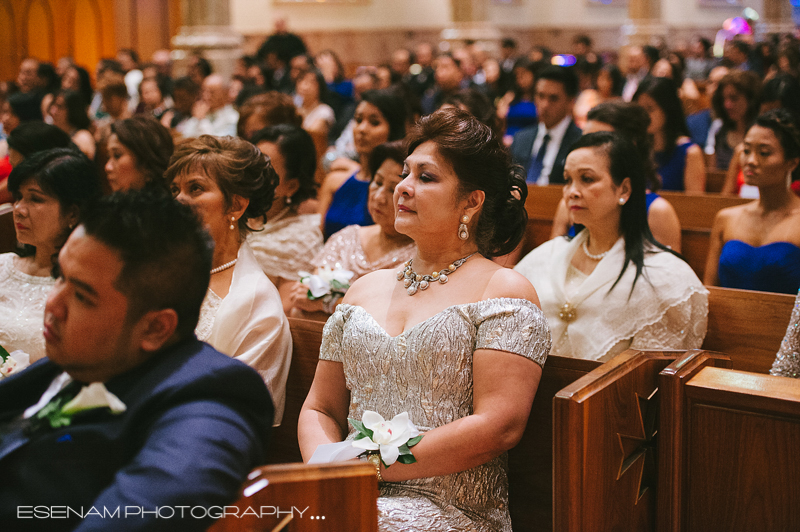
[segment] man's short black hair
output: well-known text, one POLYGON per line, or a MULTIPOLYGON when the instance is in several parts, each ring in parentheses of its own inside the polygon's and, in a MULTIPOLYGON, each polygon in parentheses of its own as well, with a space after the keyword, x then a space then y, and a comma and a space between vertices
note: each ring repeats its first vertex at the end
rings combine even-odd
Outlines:
POLYGON ((178 202, 163 192, 145 190, 141 191, 118 192, 101 199, 87 213, 82 222, 87 235, 98 240, 119 254, 123 267, 114 286, 129 299, 128 320, 136 320, 150 310, 174 309, 178 315, 177 335, 182 339, 190 337, 194 332, 199 318, 200 308, 208 288, 212 261, 213 243, 191 208, 178 202))
POLYGON ((563 85, 566 95, 570 98, 574 98, 578 95, 579 89, 579 81, 577 76, 571 68, 567 67, 562 67, 551 65, 542 69, 538 74, 538 80, 544 79, 560 83, 563 85))

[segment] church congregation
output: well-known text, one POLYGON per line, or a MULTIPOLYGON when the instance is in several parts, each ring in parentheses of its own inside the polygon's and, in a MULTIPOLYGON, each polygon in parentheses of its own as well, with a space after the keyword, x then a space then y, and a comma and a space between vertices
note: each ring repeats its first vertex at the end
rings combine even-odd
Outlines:
MULTIPOLYGON (((111 35, 86 48, 77 33, 51 35, 41 47, 10 20, 26 15, 31 29, 52 19, 51 0, 0 4, 0 41, 16 43, 0 61, 0 530, 280 530, 483 531, 574 530, 784 530, 799 522, 800 490, 790 486, 800 463, 790 451, 800 433, 800 197, 800 38, 788 0, 764 0, 767 21, 745 0, 723 9, 711 0, 684 0, 721 15, 715 26, 670 34, 639 16, 613 46, 605 31, 570 28, 555 41, 486 20, 501 9, 529 9, 533 0, 452 0, 451 24, 437 40, 408 30, 403 46, 352 47, 363 37, 303 25, 300 5, 270 11, 262 32, 233 39, 227 0, 215 6, 161 0, 163 35, 146 44, 111 35)), ((631 13, 646 0, 587 2, 593 12, 631 13)), ((102 1, 94 19, 113 14, 117 29, 143 30, 102 1)), ((355 12, 386 0, 340 1, 320 7, 355 12)))

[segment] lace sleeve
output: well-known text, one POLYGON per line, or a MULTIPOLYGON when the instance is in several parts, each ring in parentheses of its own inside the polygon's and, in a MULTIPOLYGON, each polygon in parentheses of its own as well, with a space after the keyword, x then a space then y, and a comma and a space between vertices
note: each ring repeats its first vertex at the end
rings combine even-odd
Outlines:
POLYGON ((770 372, 771 375, 796 378, 800 377, 800 291, 797 296, 789 324, 784 338, 770 372))
POLYGON ((688 299, 669 308, 659 321, 643 328, 634 335, 630 348, 635 349, 695 349, 700 348, 707 332, 708 302, 707 294, 702 292, 695 292, 688 299))
POLYGON ((545 317, 539 308, 527 301, 514 299, 495 299, 480 302, 476 343, 475 349, 491 349, 510 352, 530 359, 542 367, 551 348, 550 330, 545 317))
POLYGON ((342 346, 344 323, 343 305, 340 305, 340 308, 329 318, 324 326, 319 358, 321 360, 327 360, 337 362, 343 362, 342 357, 342 346))

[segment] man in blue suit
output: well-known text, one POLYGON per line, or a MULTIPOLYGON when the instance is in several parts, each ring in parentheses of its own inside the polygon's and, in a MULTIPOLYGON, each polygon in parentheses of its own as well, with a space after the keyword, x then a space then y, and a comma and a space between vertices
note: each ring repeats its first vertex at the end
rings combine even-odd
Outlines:
POLYGON ((205 530, 236 497, 240 486, 253 467, 263 463, 274 411, 264 382, 254 370, 196 340, 194 331, 210 277, 212 245, 190 209, 161 194, 135 192, 102 199, 77 227, 59 253, 60 276, 45 305, 44 330, 48 358, 0 382, 0 530, 205 530), (83 400, 89 386, 100 391, 100 403, 83 400), (74 413, 76 402, 86 408, 74 413))
POLYGON ((527 183, 542 185, 564 183, 563 175, 565 160, 570 148, 581 136, 581 131, 572 119, 572 111, 579 88, 577 76, 570 69, 556 66, 547 66, 538 75, 534 99, 539 119, 539 124, 520 130, 514 135, 511 147, 511 152, 514 162, 523 166, 527 183))

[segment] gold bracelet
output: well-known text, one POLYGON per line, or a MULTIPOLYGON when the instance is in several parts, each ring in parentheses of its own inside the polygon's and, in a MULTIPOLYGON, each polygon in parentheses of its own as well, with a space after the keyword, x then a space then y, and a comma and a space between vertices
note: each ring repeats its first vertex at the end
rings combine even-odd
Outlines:
POLYGON ((375 466, 377 479, 379 484, 383 483, 384 480, 381 474, 381 459, 380 454, 369 454, 366 459, 375 466))

